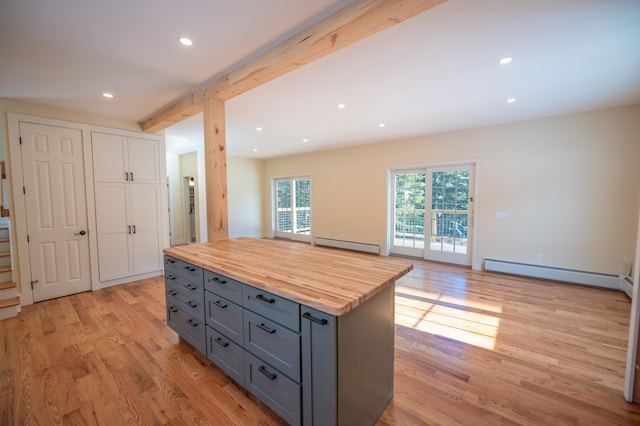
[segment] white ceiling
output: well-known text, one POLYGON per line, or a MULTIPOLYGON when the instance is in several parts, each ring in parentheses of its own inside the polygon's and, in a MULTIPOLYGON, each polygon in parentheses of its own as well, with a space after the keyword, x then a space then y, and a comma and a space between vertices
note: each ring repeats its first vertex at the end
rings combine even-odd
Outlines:
MULTIPOLYGON (((640 0, 452 0, 442 5, 226 102, 228 155, 263 158, 511 122, 640 102, 640 0), (498 65, 499 58, 514 57, 510 65, 498 65), (510 96, 518 99, 514 104, 505 103, 510 96)), ((179 2, 167 0, 0 0, 0 96, 89 112, 132 121, 142 120, 165 106, 265 52, 287 38, 349 4, 348 0, 192 0, 179 2), (184 34, 194 39, 194 46, 185 49, 176 40, 184 34), (102 91, 113 91, 115 99, 102 99, 102 91)), ((202 141, 202 118, 200 114, 166 130, 167 140, 185 152, 202 141)))

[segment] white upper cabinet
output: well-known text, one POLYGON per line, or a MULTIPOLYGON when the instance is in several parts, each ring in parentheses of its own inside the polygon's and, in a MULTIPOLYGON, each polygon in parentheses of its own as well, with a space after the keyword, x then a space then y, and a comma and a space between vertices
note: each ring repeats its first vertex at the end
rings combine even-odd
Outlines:
POLYGON ((158 168, 159 162, 159 144, 157 140, 152 140, 136 138, 127 138, 128 142, 128 167, 130 175, 129 180, 135 183, 159 183, 159 172, 158 168))
POLYGON ((92 141, 94 180, 98 182, 122 182, 145 183, 159 183, 159 144, 157 140, 128 137, 120 135, 97 132, 92 132, 92 141))

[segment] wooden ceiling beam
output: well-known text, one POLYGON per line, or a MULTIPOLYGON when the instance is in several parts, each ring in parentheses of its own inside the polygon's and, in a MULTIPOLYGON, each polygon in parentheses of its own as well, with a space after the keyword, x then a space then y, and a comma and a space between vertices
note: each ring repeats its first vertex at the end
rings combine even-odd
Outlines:
POLYGON ((228 100, 313 61, 421 13, 447 1, 445 0, 358 0, 324 20, 290 38, 255 60, 237 69, 206 87, 178 101, 139 123, 142 131, 157 132, 196 114, 203 110, 203 101, 211 97, 224 101, 228 100))

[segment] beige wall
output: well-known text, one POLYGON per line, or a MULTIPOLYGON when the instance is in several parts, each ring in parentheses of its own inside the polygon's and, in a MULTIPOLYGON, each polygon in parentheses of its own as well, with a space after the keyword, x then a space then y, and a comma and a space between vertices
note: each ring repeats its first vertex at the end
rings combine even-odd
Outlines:
POLYGON ((227 157, 228 212, 229 216, 229 234, 231 238, 243 236, 262 237, 262 223, 261 208, 267 203, 263 202, 261 189, 264 161, 237 157, 227 157))
POLYGON ((477 257, 535 264, 537 255, 542 254, 542 265, 613 274, 625 274, 629 258, 634 260, 640 174, 640 105, 625 107, 415 138, 404 140, 267 160, 265 164, 263 186, 263 234, 269 234, 271 225, 271 178, 308 173, 312 176, 312 215, 313 236, 317 236, 380 244, 384 249, 387 239, 387 172, 389 168, 446 162, 478 160, 478 178, 477 257), (496 219, 497 211, 509 213, 507 219, 496 219))
MULTIPOLYGON (((263 172, 263 161, 252 159, 236 157, 227 157, 227 178, 228 196, 229 234, 230 238, 245 236, 262 237, 262 220, 261 208, 263 204, 261 187, 263 172)), ((184 233, 178 222, 182 220, 180 205, 176 205, 181 202, 181 194, 180 182, 185 174, 180 168, 180 154, 167 153, 168 176, 169 176, 173 193, 174 233, 174 243, 179 244, 184 243, 184 233)), ((199 215, 198 230, 200 238, 198 242, 207 242, 206 193, 207 195, 204 156, 204 148, 203 141, 192 141, 197 147, 194 153, 197 157, 198 191, 198 205, 199 215)), ((180 141, 168 139, 167 143, 168 151, 176 150, 175 144, 179 146, 180 141)))

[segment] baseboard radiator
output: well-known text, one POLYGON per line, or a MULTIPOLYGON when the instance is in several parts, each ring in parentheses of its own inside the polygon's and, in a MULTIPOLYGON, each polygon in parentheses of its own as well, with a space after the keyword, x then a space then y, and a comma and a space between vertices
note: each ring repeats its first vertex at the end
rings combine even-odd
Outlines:
POLYGON ((634 284, 630 277, 625 277, 622 282, 622 290, 626 293, 629 298, 633 298, 633 286, 634 284))
POLYGON ((488 271, 558 281, 595 287, 614 290, 623 291, 623 282, 624 278, 616 275, 603 274, 566 269, 503 261, 491 259, 485 259, 485 270, 488 271))
POLYGON ((363 252, 375 254, 379 254, 380 250, 379 245, 375 244, 356 242, 333 239, 320 237, 316 237, 314 240, 315 245, 330 247, 363 252))

